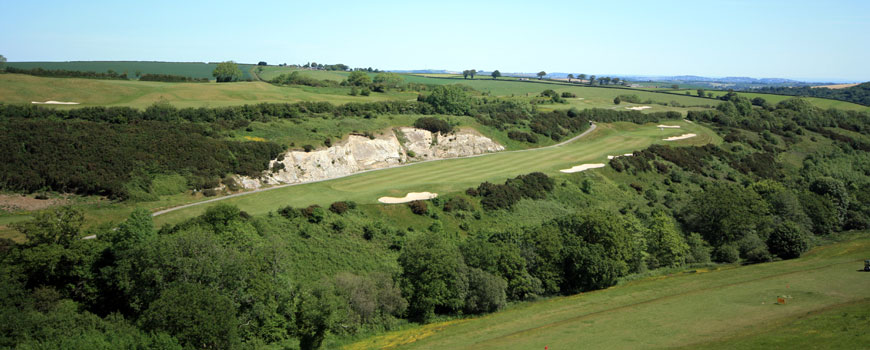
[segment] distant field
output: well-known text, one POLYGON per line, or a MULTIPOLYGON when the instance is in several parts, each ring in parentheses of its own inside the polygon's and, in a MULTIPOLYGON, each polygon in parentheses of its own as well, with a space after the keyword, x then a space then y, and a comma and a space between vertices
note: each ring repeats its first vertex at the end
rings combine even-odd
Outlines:
MULTIPOLYGON (((109 70, 113 70, 119 73, 127 72, 130 79, 135 79, 135 72, 140 71, 144 74, 166 74, 213 79, 212 73, 217 64, 213 64, 198 62, 156 62, 134 61, 73 61, 71 62, 8 62, 7 66, 24 69, 40 68, 54 70, 60 69, 63 70, 84 71, 105 72, 109 70)), ((249 69, 255 65, 248 64, 240 64, 239 66, 243 73, 243 80, 252 79, 249 69)))
POLYGON ((838 89, 842 89, 851 87, 859 85, 859 83, 851 83, 849 84, 840 84, 826 85, 814 86, 811 88, 819 88, 838 89))
MULTIPOLYGON (((700 135, 674 144, 695 144, 718 143, 722 140, 710 130, 699 125, 675 121, 684 128, 660 130, 653 125, 638 125, 627 123, 603 124, 596 130, 582 139, 559 147, 513 152, 502 152, 474 158, 451 159, 359 174, 344 178, 321 182, 286 187, 228 199, 218 202, 235 205, 253 215, 264 214, 285 205, 304 206, 313 204, 326 205, 338 200, 352 200, 363 204, 376 203, 378 196, 403 196, 408 192, 430 191, 442 194, 461 191, 486 181, 501 182, 508 178, 535 171, 541 171, 551 175, 560 174, 558 170, 585 163, 605 163, 608 155, 626 153, 642 149, 654 143, 664 143, 663 138, 690 132, 700 135)), ((175 223, 199 214, 216 203, 211 203, 170 212, 155 218, 156 224, 175 223)))
POLYGON ((735 266, 696 270, 647 278, 602 290, 518 305, 508 310, 480 317, 432 324, 390 333, 346 346, 344 349, 516 349, 634 349, 638 348, 735 349, 866 349, 870 341, 870 293, 870 273, 859 272, 863 260, 870 256, 870 233, 849 233, 845 242, 815 248, 799 259, 739 267, 735 266), (786 299, 785 306, 775 303, 780 295, 786 299))
MULTIPOLYGON (((810 97, 791 96, 759 93, 739 92, 738 90, 737 94, 751 99, 757 97, 761 97, 771 104, 775 104, 788 99, 799 97, 805 99, 817 107, 825 109, 830 108, 859 111, 870 111, 870 107, 860 105, 854 103, 836 100, 820 98, 810 97)), ((685 90, 673 91, 674 94, 679 95, 683 95, 687 92, 696 97, 697 88, 693 90, 685 90)), ((713 93, 714 97, 719 97, 728 93, 728 91, 716 90, 704 90, 707 92, 713 93)), ((713 100, 709 100, 713 104, 717 103, 713 100)))
POLYGON ((361 102, 387 100, 407 100, 416 98, 416 93, 389 92, 383 94, 377 93, 367 96, 348 96, 349 88, 318 88, 303 86, 281 87, 263 82, 210 83, 172 83, 66 78, 48 78, 17 74, 0 74, 0 103, 28 103, 47 100, 77 102, 82 105, 58 107, 56 108, 71 108, 100 105, 107 106, 126 106, 138 108, 144 108, 158 101, 167 101, 178 107, 211 107, 260 103, 264 102, 281 103, 292 103, 302 101, 324 101, 340 104, 350 102, 361 102))
MULTIPOLYGON (((267 81, 286 73, 291 73, 295 71, 299 72, 302 75, 316 79, 325 80, 342 81, 346 79, 349 72, 334 71, 312 70, 302 69, 290 67, 268 66, 262 66, 262 73, 257 73, 262 79, 267 81)), ((253 68, 259 71, 260 67, 253 68)))

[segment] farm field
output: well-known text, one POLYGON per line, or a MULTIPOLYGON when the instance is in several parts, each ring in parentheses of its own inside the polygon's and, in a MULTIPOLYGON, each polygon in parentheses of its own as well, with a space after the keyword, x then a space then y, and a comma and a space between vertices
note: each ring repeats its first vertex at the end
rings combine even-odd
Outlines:
MULTIPOLYGON (((825 109, 834 108, 846 110, 863 111, 870 111, 870 107, 864 106, 849 102, 829 99, 810 97, 800 97, 805 99, 817 107, 825 109)), ((755 93, 741 92, 737 91, 736 93, 740 96, 746 97, 750 99, 758 97, 765 99, 768 103, 775 104, 788 99, 795 98, 795 96, 777 95, 773 94, 755 93)), ((673 94, 680 95, 684 95, 687 91, 694 96, 698 90, 694 90, 671 90, 673 94)), ((706 92, 713 93, 715 97, 719 97, 728 93, 728 91, 716 90, 705 90, 706 92)), ((716 104, 716 101, 711 100, 711 104, 716 104)))
POLYGON ((281 87, 263 82, 207 83, 174 83, 87 79, 38 77, 19 74, 0 74, 0 103, 23 103, 28 104, 34 101, 60 101, 77 102, 81 105, 66 106, 54 108, 73 108, 89 106, 125 106, 143 109, 156 102, 167 101, 178 107, 214 107, 268 102, 277 103, 290 103, 304 101, 341 103, 354 102, 366 102, 386 100, 408 100, 416 97, 415 93, 390 92, 383 94, 373 94, 367 97, 359 96, 349 96, 347 88, 319 88, 303 86, 281 87))
MULTIPOLYGON (((135 72, 139 71, 144 74, 167 74, 185 76, 197 78, 208 78, 213 80, 212 72, 218 64, 214 63, 192 62, 160 62, 138 61, 72 61, 68 62, 8 62, 7 65, 14 68, 27 69, 40 68, 50 70, 63 70, 104 72, 111 70, 121 73, 127 72, 129 77, 135 79, 135 72)), ((253 79, 249 71, 254 64, 238 64, 243 73, 242 80, 253 79)))
POLYGON ((283 74, 286 74, 294 72, 298 72, 304 76, 310 77, 315 79, 324 80, 330 80, 339 82, 344 80, 347 78, 348 72, 333 71, 315 70, 302 69, 291 67, 267 66, 255 66, 253 69, 257 71, 257 75, 262 79, 267 81, 275 78, 283 74))
POLYGON ((559 170, 585 163, 606 163, 607 155, 627 153, 642 149, 654 143, 664 143, 663 138, 688 133, 697 133, 696 137, 673 143, 682 145, 716 143, 721 142, 721 138, 705 127, 684 122, 674 122, 683 128, 660 130, 651 124, 641 125, 626 123, 600 124, 598 128, 585 137, 570 143, 556 147, 490 154, 480 157, 444 160, 357 174, 352 176, 321 182, 289 186, 231 198, 217 202, 180 209, 155 217, 155 224, 175 223, 202 213, 209 207, 218 203, 232 204, 253 215, 264 214, 283 206, 305 206, 313 204, 324 206, 339 200, 351 200, 363 204, 376 203, 377 198, 383 196, 403 196, 408 192, 420 192, 425 191, 443 194, 460 191, 485 181, 501 182, 508 178, 535 171, 540 171, 550 175, 559 174, 559 170))
POLYGON ((516 305, 502 312, 479 317, 432 324, 389 333, 345 346, 344 349, 544 349, 575 349, 580 347, 618 349, 647 348, 725 349, 746 348, 800 348, 851 349, 860 348, 870 342, 867 324, 870 281, 861 269, 863 261, 870 253, 870 232, 843 233, 847 238, 840 242, 815 248, 799 259, 747 266, 728 266, 671 273, 625 283, 604 290, 516 305), (785 305, 777 304, 777 297, 784 297, 785 305))

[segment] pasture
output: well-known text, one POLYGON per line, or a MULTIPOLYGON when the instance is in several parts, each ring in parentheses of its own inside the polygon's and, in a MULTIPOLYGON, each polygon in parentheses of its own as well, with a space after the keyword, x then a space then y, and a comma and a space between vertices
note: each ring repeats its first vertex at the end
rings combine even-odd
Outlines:
MULTIPOLYGON (((8 62, 7 66, 23 69, 41 68, 48 70, 60 70, 83 71, 106 72, 112 69, 120 74, 126 72, 131 79, 136 79, 134 74, 138 71, 144 74, 165 74, 185 76, 197 78, 208 78, 213 80, 212 72, 218 64, 214 63, 194 62, 164 62, 142 61, 72 61, 68 62, 8 62)), ((249 71, 253 64, 238 64, 243 73, 242 80, 253 79, 249 71)))
POLYGON ((826 348, 853 349, 865 347, 870 341, 867 320, 870 303, 867 291, 870 287, 868 273, 860 272, 863 260, 870 256, 870 234, 866 232, 846 233, 843 241, 815 248, 798 259, 746 266, 731 265, 680 271, 665 271, 648 278, 623 283, 608 289, 510 306, 504 311, 485 316, 431 324, 388 333, 345 346, 344 349, 545 349, 607 348, 612 349, 655 348, 718 349, 753 348, 826 348), (782 297, 786 304, 777 304, 777 297, 782 297))
POLYGON ((257 73, 260 78, 267 81, 275 78, 283 74, 288 74, 294 72, 299 72, 299 74, 315 79, 324 80, 330 80, 340 82, 346 79, 350 72, 300 69, 292 67, 268 66, 257 66, 253 68, 257 73))
POLYGON ((18 74, 0 74, 0 103, 26 103, 50 100, 76 102, 81 104, 56 108, 73 108, 89 106, 125 106, 143 109, 156 102, 167 101, 178 107, 215 107, 269 102, 274 103, 291 103, 303 101, 319 102, 324 101, 339 104, 350 102, 367 102, 387 100, 407 100, 416 98, 416 93, 392 92, 367 96, 349 96, 349 88, 319 88, 303 86, 282 87, 263 82, 207 83, 174 83, 66 78, 54 78, 40 77, 18 74))
MULTIPOLYGON (((808 101, 815 106, 823 109, 834 108, 846 110, 863 111, 870 111, 870 107, 849 102, 836 100, 812 97, 800 97, 808 101)), ((737 95, 752 99, 758 97, 765 99, 769 103, 774 105, 785 100, 798 97, 799 96, 792 96, 771 94, 742 92, 737 91, 737 95)), ((694 90, 672 90, 667 93, 685 96, 685 92, 689 92, 692 96, 696 96, 697 89, 694 90)), ((716 90, 704 90, 708 93, 713 93, 713 97, 720 97, 728 93, 728 91, 716 90)), ((718 101, 708 99, 714 106, 718 101)))
MULTIPOLYGON (((486 181, 501 182, 508 178, 536 171, 540 171, 550 175, 559 174, 559 170, 585 163, 602 163, 607 161, 607 155, 628 153, 642 149, 654 143, 664 143, 663 138, 691 132, 700 136, 670 144, 695 145, 721 142, 720 138, 707 128, 695 124, 676 122, 683 128, 660 130, 651 124, 641 125, 626 123, 600 124, 596 130, 576 141, 555 147, 495 153, 473 158, 451 159, 413 164, 406 166, 362 173, 328 181, 288 186, 226 199, 219 202, 235 205, 253 215, 264 214, 284 206, 304 206, 315 204, 326 206, 335 201, 350 200, 363 204, 374 204, 380 196, 403 196, 408 192, 420 192, 425 191, 443 194, 461 191, 486 181)), ((202 213, 216 202, 176 210, 154 218, 157 224, 176 223, 202 213)))

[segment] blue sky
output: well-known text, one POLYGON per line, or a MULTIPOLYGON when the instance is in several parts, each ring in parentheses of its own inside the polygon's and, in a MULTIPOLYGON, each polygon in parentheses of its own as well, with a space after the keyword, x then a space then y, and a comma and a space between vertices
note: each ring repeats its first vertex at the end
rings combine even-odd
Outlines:
POLYGON ((10 61, 123 60, 198 61, 234 60, 238 62, 301 63, 311 61, 388 69, 498 69, 504 72, 566 72, 606 75, 610 74, 778 77, 820 80, 870 80, 870 1, 752 1, 734 0, 712 1, 471 1, 264 1, 253 3, 238 1, 23 1, 3 0, 0 13, 0 53, 10 61))

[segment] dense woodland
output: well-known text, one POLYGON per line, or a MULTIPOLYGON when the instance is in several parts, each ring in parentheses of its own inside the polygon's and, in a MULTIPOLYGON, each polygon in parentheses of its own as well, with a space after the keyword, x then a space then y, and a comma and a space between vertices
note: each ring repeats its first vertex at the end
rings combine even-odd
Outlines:
MULTIPOLYGON (((723 144, 694 147, 651 146, 628 157, 614 158, 601 173, 581 173, 552 177, 536 172, 497 183, 483 183, 460 193, 399 206, 365 205, 347 202, 301 208, 285 207, 257 217, 224 204, 177 225, 154 228, 149 211, 139 210, 118 226, 83 230, 83 214, 67 206, 51 210, 15 227, 27 237, 27 244, 0 243, 0 347, 27 349, 60 348, 75 349, 114 348, 315 349, 347 337, 392 329, 402 325, 497 311, 509 303, 601 289, 660 268, 760 262, 799 257, 819 238, 845 230, 870 228, 870 117, 865 113, 818 109, 798 98, 774 106, 732 95, 714 110, 689 112, 688 119, 714 128, 724 139, 723 144), (97 239, 81 240, 86 234, 97 234, 97 239)), ((215 126, 238 127, 249 121, 308 116, 363 117, 373 113, 461 114, 522 137, 562 139, 597 122, 627 121, 641 123, 680 118, 679 114, 592 110, 538 113, 530 106, 507 101, 470 99, 461 88, 443 87, 416 101, 339 105, 311 103, 248 106, 216 109, 178 109, 159 105, 144 111, 98 108, 63 111, 34 107, 1 106, 6 187, 26 180, 8 180, 13 172, 48 164, 31 172, 52 171, 57 159, 26 163, 15 157, 50 153, 41 146, 84 156, 77 170, 102 169, 99 162, 111 162, 127 173, 97 173, 79 182, 56 182, 69 190, 144 169, 165 170, 190 161, 213 164, 215 173, 254 171, 281 148, 265 143, 232 143, 213 136, 215 126), (175 160, 173 155, 129 157, 151 142, 198 158, 175 160), (104 142, 131 152, 123 159, 108 153, 88 159, 104 142)), ((433 116, 418 119, 421 127, 448 132, 450 125, 433 116)), ((162 154, 158 147, 139 152, 162 154)))

